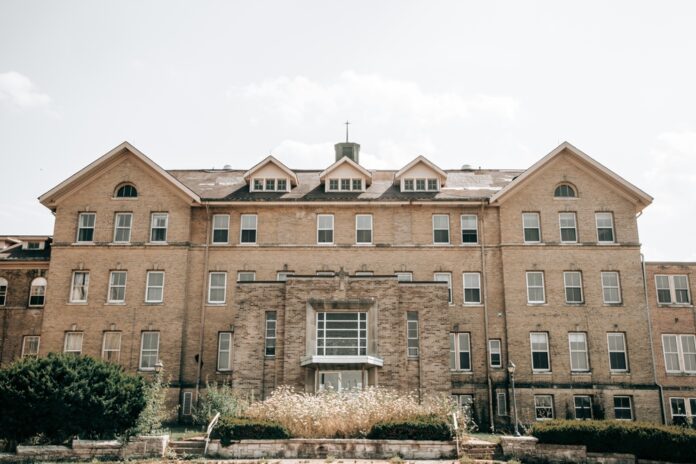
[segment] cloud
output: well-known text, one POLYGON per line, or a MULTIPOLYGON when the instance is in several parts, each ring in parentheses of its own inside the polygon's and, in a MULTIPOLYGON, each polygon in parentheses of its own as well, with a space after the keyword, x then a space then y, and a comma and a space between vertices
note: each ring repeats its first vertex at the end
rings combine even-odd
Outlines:
POLYGON ((518 112, 519 104, 515 97, 479 94, 463 95, 453 92, 438 93, 426 92, 415 82, 388 78, 375 74, 362 74, 352 71, 345 71, 332 83, 321 83, 302 76, 290 77, 284 76, 232 88, 226 93, 229 99, 253 103, 255 108, 260 108, 268 116, 279 116, 288 123, 295 124, 315 123, 348 115, 353 118, 372 125, 383 124, 393 125, 395 121, 422 126, 432 126, 446 121, 469 120, 475 117, 487 116, 512 121, 518 112))
POLYGON ((0 102, 5 101, 22 108, 27 108, 44 107, 51 102, 51 98, 47 95, 38 91, 29 78, 20 73, 13 71, 4 73, 0 73, 0 102))

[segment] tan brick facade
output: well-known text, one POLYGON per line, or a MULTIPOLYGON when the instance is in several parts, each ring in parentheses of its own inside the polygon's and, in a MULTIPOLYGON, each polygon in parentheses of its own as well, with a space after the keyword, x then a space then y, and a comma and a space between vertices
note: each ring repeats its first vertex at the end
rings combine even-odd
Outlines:
MULTIPOLYGON (((481 429, 510 424, 513 412, 508 362, 514 362, 519 420, 530 423, 536 417, 535 396, 551 395, 555 417, 575 417, 575 397, 590 396, 594 417, 615 417, 615 400, 628 401, 631 418, 657 421, 660 416, 660 393, 653 364, 657 330, 677 331, 677 327, 651 328, 646 305, 636 214, 650 201, 563 145, 546 161, 513 180, 518 173, 448 171, 443 190, 463 176, 474 176, 479 183, 498 175, 500 186, 470 187, 471 196, 408 199, 388 190, 368 201, 349 194, 317 198, 323 187, 312 187, 304 194, 313 201, 277 201, 251 191, 236 201, 224 188, 246 192, 241 175, 223 171, 174 172, 175 180, 127 147, 42 197, 42 202, 56 212, 54 243, 41 334, 41 354, 63 350, 67 331, 83 333, 82 354, 102 357, 105 332, 120 332, 119 364, 149 376, 141 358, 143 332, 159 332, 158 357, 172 379, 171 402, 180 403, 190 392, 192 400, 207 381, 226 381, 262 397, 280 384, 315 392, 323 375, 359 376, 363 384, 473 396, 475 413, 481 429), (366 351, 341 360, 317 355, 320 314, 365 313, 366 351), (115 213, 133 213, 130 244, 113 244, 115 213), (108 303, 110 271, 128 272, 124 303, 108 303), (147 271, 164 271, 163 302, 146 303, 147 271), (546 334, 548 368, 534 369, 530 333, 546 334), (151 213, 168 212, 167 242, 163 244, 150 243, 151 213), (80 212, 96 213, 93 243, 75 243, 80 212), (73 272, 90 272, 87 302, 70 302, 73 272), (577 243, 560 243, 559 216, 563 212, 575 212, 577 243), (524 243, 522 214, 539 213, 541 243, 524 243), (564 271, 581 274, 582 302, 567 304, 564 271), (213 218, 217 214, 229 215, 229 243, 211 244, 213 218), (526 272, 543 273, 543 302, 528 303, 526 272), (611 213, 614 243, 598 244, 596 213, 611 213), (333 239, 330 245, 317 244, 317 215, 333 214, 333 239), (372 216, 372 239, 369 245, 356 244, 356 217, 359 213, 372 216), (225 301, 209 302, 210 272, 225 273, 225 301), (586 365, 571 366, 569 333, 583 337, 586 365), (408 356, 408 312, 418 313, 418 356, 408 356), (256 215, 256 239, 254 244, 240 243, 241 216, 256 215), (477 243, 462 243, 461 215, 477 216, 477 243), (449 217, 449 243, 434 245, 434 215, 449 217), (478 275, 480 302, 465 302, 464 273, 478 275), (229 369, 218 368, 220 332, 231 334, 229 369), (603 272, 617 276, 619 301, 606 303, 603 272), (266 355, 267 313, 275 315, 275 354, 266 355), (460 369, 450 370, 450 332, 466 334, 456 343, 469 346, 453 354, 460 369), (114 189, 125 181, 138 188, 138 199, 114 199, 114 189), (554 198, 554 188, 563 182, 574 186, 576 198, 554 198), (609 350, 608 334, 620 334, 625 343, 624 354, 609 350), (433 283, 435 273, 450 273, 452 286, 452 304, 444 283, 433 283), (489 340, 500 341, 500 363, 491 366, 489 340), (254 272, 255 282, 236 282, 240 271, 254 272), (398 282, 395 273, 412 272, 413 282, 398 282), (294 273, 286 282, 277 281, 278 272, 294 273), (198 201, 182 185, 199 194, 198 201), (335 272, 334 276, 316 276, 321 272, 335 272)), ((668 309, 678 311, 679 329, 694 333, 693 306, 668 309)), ((694 377, 680 376, 674 388, 693 388, 694 377)), ((373 189, 394 173, 374 172, 373 189)), ((300 190, 310 174, 298 172, 300 190)))

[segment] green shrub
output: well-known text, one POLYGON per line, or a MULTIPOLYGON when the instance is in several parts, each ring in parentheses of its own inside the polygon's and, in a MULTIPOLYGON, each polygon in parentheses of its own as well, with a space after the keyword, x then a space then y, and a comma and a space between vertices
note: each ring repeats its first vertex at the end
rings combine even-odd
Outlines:
POLYGON ((248 405, 248 400, 238 392, 233 389, 228 383, 224 383, 220 384, 207 382, 205 392, 199 400, 199 404, 194 407, 192 411, 192 419, 195 424, 203 425, 207 425, 218 412, 224 417, 228 418, 240 416, 248 405))
POLYGON ((229 445, 232 441, 236 441, 244 439, 286 439, 291 437, 286 428, 279 424, 274 422, 226 417, 220 420, 217 425, 212 434, 213 438, 219 438, 224 446, 229 445))
POLYGON ((144 390, 145 383, 142 378, 126 374, 120 366, 95 360, 89 357, 51 354, 47 357, 35 359, 26 358, 0 371, 0 402, 2 409, 0 416, 0 440, 5 440, 7 448, 13 448, 17 444, 33 438, 40 438, 42 442, 62 444, 75 435, 87 439, 111 438, 123 434, 133 427, 145 405, 144 390))
POLYGON ((145 385, 144 392, 145 406, 138 418, 134 431, 139 434, 143 435, 160 433, 162 431, 163 423, 169 419, 176 411, 176 408, 167 408, 166 401, 166 396, 169 380, 165 380, 162 373, 158 372, 150 382, 145 385))
POLYGON ((533 425, 532 434, 539 439, 540 443, 566 444, 573 445, 585 445, 590 452, 610 452, 634 454, 637 458, 644 459, 677 462, 693 462, 696 448, 696 431, 681 427, 669 426, 648 423, 611 421, 559 421, 540 422, 533 425))
POLYGON ((401 421, 386 421, 375 424, 368 433, 367 438, 374 439, 407 440, 424 440, 447 441, 452 440, 452 431, 448 423, 436 418, 425 417, 411 420, 401 421))

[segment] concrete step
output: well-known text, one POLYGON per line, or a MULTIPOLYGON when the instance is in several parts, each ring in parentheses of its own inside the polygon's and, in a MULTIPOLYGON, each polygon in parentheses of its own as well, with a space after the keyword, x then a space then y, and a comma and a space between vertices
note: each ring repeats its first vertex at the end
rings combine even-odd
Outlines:
POLYGON ((174 452, 177 455, 202 456, 205 448, 205 441, 201 440, 179 440, 175 441, 169 441, 169 450, 174 452))

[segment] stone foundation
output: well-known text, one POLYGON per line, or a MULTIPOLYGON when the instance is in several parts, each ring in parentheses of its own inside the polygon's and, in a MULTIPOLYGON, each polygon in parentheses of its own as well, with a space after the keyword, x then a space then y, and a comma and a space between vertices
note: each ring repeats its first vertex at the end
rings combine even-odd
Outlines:
POLYGON ((169 440, 169 435, 162 436, 143 436, 134 438, 125 444, 115 440, 104 441, 74 439, 71 447, 54 445, 30 446, 18 445, 14 457, 16 461, 70 460, 115 459, 143 458, 160 457, 164 456, 169 440))

